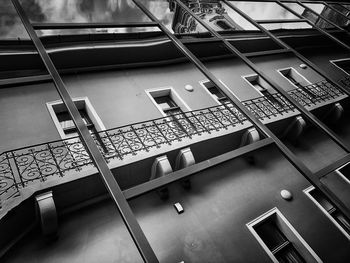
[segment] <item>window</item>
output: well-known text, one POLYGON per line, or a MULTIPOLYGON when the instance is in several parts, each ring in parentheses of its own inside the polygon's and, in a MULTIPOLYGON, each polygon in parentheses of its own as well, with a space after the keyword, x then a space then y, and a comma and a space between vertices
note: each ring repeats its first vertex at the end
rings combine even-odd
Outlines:
POLYGON ((293 245, 287 238, 277 225, 275 221, 277 221, 272 217, 270 217, 262 223, 255 227, 255 230, 266 245, 279 262, 305 262, 305 261, 293 245))
POLYGON ((162 96, 154 98, 154 99, 159 106, 162 110, 167 116, 175 115, 181 113, 182 113, 182 111, 178 105, 173 101, 169 95, 165 95, 167 96, 162 96))
POLYGON ((229 98, 220 90, 211 82, 209 81, 207 81, 202 83, 204 86, 217 101, 222 104, 225 104, 230 102, 229 98))
POLYGON ((350 59, 348 58, 346 59, 334 60, 330 62, 332 63, 337 67, 339 68, 347 74, 350 75, 350 59))
POLYGON ((285 68, 287 69, 282 69, 278 70, 281 75, 285 78, 292 84, 297 88, 299 88, 308 95, 310 99, 313 99, 317 97, 317 94, 314 94, 312 91, 305 87, 311 84, 308 80, 297 71, 293 68, 285 68))
MULTIPOLYGON (((59 133, 62 139, 67 139, 78 136, 77 129, 72 120, 65 106, 62 101, 56 101, 47 103, 48 110, 59 133)), ((100 131, 105 130, 105 128, 101 120, 92 106, 88 98, 77 98, 73 100, 83 120, 90 132, 96 134, 100 131)))
MULTIPOLYGON (((57 117, 58 120, 62 128, 64 133, 66 136, 66 138, 69 138, 78 136, 78 133, 76 127, 73 122, 68 112, 69 111, 64 111, 56 113, 57 117)), ((90 132, 91 133, 97 133, 96 129, 85 109, 79 109, 79 112, 83 120, 90 132)))
POLYGON ((293 263, 316 262, 322 262, 312 249, 298 233, 277 208, 276 207, 246 225, 270 257, 273 262, 289 262, 293 263))
POLYGON ((244 79, 256 90, 263 96, 267 98, 271 103, 280 107, 283 107, 279 101, 268 91, 267 87, 271 86, 265 81, 258 76, 259 75, 254 74, 254 75, 243 76, 244 79))
POLYGON ((312 186, 304 190, 304 191, 310 198, 326 215, 339 229, 350 241, 350 221, 346 216, 336 209, 336 208, 326 196, 320 191, 312 186))
POLYGON ((335 171, 339 174, 349 183, 350 183, 350 163, 348 163, 346 164, 335 171))
POLYGON ((188 106, 180 97, 175 91, 172 87, 164 87, 166 88, 161 88, 155 89, 145 90, 146 93, 157 108, 162 114, 164 116, 168 116, 180 113, 191 110, 188 106))

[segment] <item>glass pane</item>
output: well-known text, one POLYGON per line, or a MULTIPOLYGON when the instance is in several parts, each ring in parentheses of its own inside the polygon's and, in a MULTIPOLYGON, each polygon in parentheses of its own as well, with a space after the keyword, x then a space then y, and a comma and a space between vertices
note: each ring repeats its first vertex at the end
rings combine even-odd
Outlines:
POLYGON ((313 27, 308 24, 309 23, 302 22, 299 22, 295 23, 280 23, 266 24, 262 24, 262 26, 269 30, 281 30, 306 29, 310 29, 313 27))
POLYGON ((150 21, 148 17, 131 1, 116 1, 102 0, 98 1, 86 0, 76 1, 54 0, 42 0, 38 1, 34 0, 22 0, 20 1, 28 16, 31 22, 53 22, 76 23, 110 22, 118 22, 122 23, 133 22, 141 22, 150 21))
POLYGON ((342 15, 335 11, 330 8, 329 8, 322 4, 316 4, 311 3, 307 4, 304 4, 319 14, 327 18, 331 21, 339 25, 340 26, 345 26, 350 24, 350 20, 347 19, 342 16, 342 15))
MULTIPOLYGON (((183 8, 173 1, 161 0, 141 0, 140 2, 146 6, 162 23, 164 25, 172 32, 178 34, 208 33, 206 29, 186 12, 183 8)), ((184 2, 192 11, 198 15, 200 14, 203 8, 201 3, 197 3, 193 4, 190 2, 184 2)), ((212 10, 207 7, 208 3, 204 3, 206 12, 210 13, 212 16, 216 13, 208 10, 212 10)), ((215 6, 218 4, 214 4, 215 6)))
POLYGON ((334 27, 316 14, 306 9, 302 6, 297 3, 283 3, 287 6, 305 18, 316 24, 316 26, 323 28, 332 28, 334 27))
POLYGON ((29 35, 27 33, 11 1, 12 0, 3 0, 1 1, 0 2, 0 40, 9 39, 22 39, 26 40, 29 39, 29 35))
POLYGON ((254 19, 257 20, 283 19, 298 19, 298 17, 297 17, 276 3, 268 2, 255 2, 231 1, 231 3, 244 12, 254 19))
POLYGON ((282 245, 285 241, 288 241, 286 237, 284 235, 279 229, 274 220, 270 218, 256 227, 255 228, 256 231, 260 237, 271 251, 282 245))
POLYGON ((290 244, 277 253, 276 256, 277 260, 282 263, 302 263, 306 262, 297 251, 292 244, 290 244))
MULTIPOLYGON (((128 27, 124 28, 102 28, 80 29, 62 29, 40 30, 36 30, 37 34, 41 37, 55 35, 65 36, 68 35, 80 35, 101 34, 99 35, 106 34, 122 34, 133 33, 152 32, 156 31, 160 32, 160 29, 157 27, 128 27)), ((115 39, 119 38, 116 35, 115 39)))

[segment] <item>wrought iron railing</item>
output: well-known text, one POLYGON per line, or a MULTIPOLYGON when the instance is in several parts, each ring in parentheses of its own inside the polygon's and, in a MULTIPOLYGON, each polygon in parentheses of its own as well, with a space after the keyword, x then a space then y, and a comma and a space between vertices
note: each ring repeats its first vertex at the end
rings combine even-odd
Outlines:
MULTIPOLYGON (((171 145, 173 142, 202 135, 204 133, 210 133, 234 127, 247 121, 243 114, 230 103, 222 105, 173 115, 153 120, 102 131, 93 135, 96 143, 107 162, 114 158, 122 159, 127 155, 135 155, 141 151, 148 151, 152 148, 158 148, 165 144, 171 145)), ((79 171, 85 166, 93 164, 79 137, 50 142, 5 152, 0 155, 0 199, 8 199, 19 194, 20 189, 33 182, 42 182, 53 176, 63 176, 69 171, 79 171)), ((258 119, 270 118, 294 110, 294 107, 279 94, 268 96, 242 102, 258 119)))
POLYGON ((346 87, 348 89, 350 89, 350 75, 348 76, 347 76, 344 78, 340 80, 339 79, 339 83, 346 87))
POLYGON ((303 106, 307 106, 316 105, 317 103, 324 102, 335 99, 345 94, 344 92, 325 80, 309 85, 305 86, 302 88, 297 88, 293 90, 288 92, 291 97, 292 97, 299 103, 303 106))
MULTIPOLYGON (((92 135, 101 152, 108 163, 113 158, 123 159, 127 155, 135 155, 141 151, 148 151, 152 148, 159 148, 165 144, 171 145, 173 142, 192 137, 227 129, 243 123, 247 121, 243 114, 230 102, 222 105, 204 109, 181 113, 161 118, 103 131, 92 135)), ((0 200, 8 199, 18 194, 20 189, 33 182, 45 181, 52 176, 63 176, 69 171, 79 171, 85 166, 93 164, 79 137, 26 147, 15 150, 7 151, 0 155, 0 200)), ((295 110, 294 106, 278 93, 277 93, 242 102, 245 107, 261 120, 279 116, 295 110)), ((290 95, 303 105, 309 105, 339 97, 344 93, 325 80, 317 83, 290 91, 290 95)))

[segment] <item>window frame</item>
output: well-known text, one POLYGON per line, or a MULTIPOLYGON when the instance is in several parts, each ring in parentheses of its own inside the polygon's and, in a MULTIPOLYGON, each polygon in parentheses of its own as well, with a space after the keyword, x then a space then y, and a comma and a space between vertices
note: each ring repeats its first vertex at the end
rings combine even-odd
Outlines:
MULTIPOLYGON (((298 241, 299 245, 306 249, 300 252, 297 248, 297 251, 308 263, 311 256, 314 260, 314 262, 323 262, 314 251, 308 244, 301 236, 291 224, 282 214, 276 206, 270 210, 259 216, 246 224, 247 227, 251 233, 267 254, 274 263, 280 263, 275 256, 262 239, 256 231, 254 227, 260 224, 272 217, 277 217, 277 219, 281 221, 297 241, 298 241), (305 250, 308 254, 310 255, 305 255, 305 250)), ((289 242, 293 242, 290 239, 289 242)), ((286 236, 288 234, 284 233, 286 236)), ((280 231, 284 232, 283 230, 280 231)))
POLYGON ((350 58, 341 58, 343 59, 339 59, 329 60, 331 64, 332 64, 337 68, 339 69, 347 75, 350 76, 350 73, 347 72, 342 68, 336 64, 336 62, 341 61, 349 61, 349 65, 350 63, 350 58))
MULTIPOLYGON (((207 79, 199 81, 199 83, 203 88, 210 96, 218 105, 225 105, 219 101, 209 90, 205 85, 205 83, 210 83, 211 81, 207 79)), ((228 87, 223 81, 219 79, 219 80, 227 90, 228 91, 238 100, 241 101, 228 87)), ((231 102, 230 98, 225 95, 227 94, 224 94, 230 102, 231 102)), ((223 92, 220 89, 218 90, 221 92, 223 92)), ((212 84, 215 86, 213 83, 212 84)))
POLYGON ((145 90, 146 93, 152 102, 164 117, 168 117, 161 107, 160 106, 155 100, 155 98, 165 96, 169 96, 177 105, 183 112, 191 111, 191 109, 186 103, 178 94, 174 89, 173 87, 169 86, 167 87, 163 87, 145 90))
POLYGON ((301 88, 297 86, 290 80, 290 79, 285 76, 282 72, 287 70, 291 71, 295 73, 302 79, 305 81, 306 85, 303 85, 303 83, 299 83, 304 87, 312 84, 311 82, 298 71, 293 67, 289 67, 285 68, 277 69, 276 71, 285 79, 293 86, 297 89, 301 88))
MULTIPOLYGON (((78 98, 73 98, 73 101, 78 109, 79 110, 84 108, 88 116, 94 125, 94 126, 98 133, 100 131, 107 130, 102 122, 102 121, 93 107, 88 97, 76 97, 78 98)), ((70 137, 66 135, 58 119, 57 114, 58 113, 63 112, 65 111, 65 107, 62 100, 55 100, 57 101, 47 102, 46 104, 47 108, 59 134, 61 138, 61 139, 65 140, 66 139, 70 139, 70 137)))
POLYGON ((350 236, 342 227, 327 211, 311 194, 310 192, 316 189, 315 188, 315 187, 313 186, 311 186, 307 188, 302 191, 308 196, 311 201, 315 203, 315 204, 330 220, 350 241, 350 236))
POLYGON ((339 170, 346 166, 349 165, 350 165, 350 162, 349 162, 345 164, 335 170, 335 172, 349 184, 350 184, 350 180, 339 170))

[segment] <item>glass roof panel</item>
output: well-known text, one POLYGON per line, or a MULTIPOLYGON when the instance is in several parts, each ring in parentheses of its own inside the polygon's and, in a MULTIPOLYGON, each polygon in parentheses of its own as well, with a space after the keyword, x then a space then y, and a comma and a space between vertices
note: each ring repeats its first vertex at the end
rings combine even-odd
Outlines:
POLYGON ((253 2, 235 1, 231 1, 231 3, 244 12, 254 19, 256 20, 279 19, 296 19, 299 17, 297 17, 277 4, 278 3, 268 2, 253 2))
POLYGON ((24 39, 29 39, 29 36, 26 31, 13 5, 10 0, 1 0, 0 3, 0 38, 1 40, 8 39, 15 39, 19 38, 24 39))
POLYGON ((124 23, 131 22, 149 22, 150 20, 133 2, 132 0, 101 0, 97 1, 89 0, 78 0, 80 1, 72 0, 22 0, 20 1, 28 16, 31 22, 51 22, 72 23, 115 22, 120 22, 124 23))

